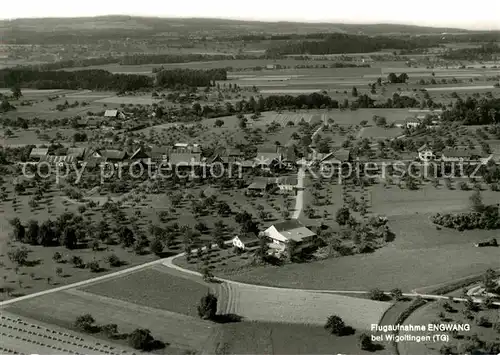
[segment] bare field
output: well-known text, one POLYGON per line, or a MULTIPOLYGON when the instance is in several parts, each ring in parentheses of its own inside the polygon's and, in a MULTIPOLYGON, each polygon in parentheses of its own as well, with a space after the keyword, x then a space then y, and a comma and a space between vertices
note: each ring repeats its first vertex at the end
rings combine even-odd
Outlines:
POLYGON ((391 303, 367 300, 339 295, 309 292, 300 290, 268 289, 251 286, 222 283, 221 287, 226 288, 226 294, 230 302, 224 314, 236 314, 243 316, 245 320, 265 322, 278 322, 294 324, 324 325, 327 315, 335 314, 339 316, 349 325, 357 329, 369 330, 371 324, 377 324, 386 310, 390 307, 391 303), (353 313, 353 309, 358 310, 353 313))

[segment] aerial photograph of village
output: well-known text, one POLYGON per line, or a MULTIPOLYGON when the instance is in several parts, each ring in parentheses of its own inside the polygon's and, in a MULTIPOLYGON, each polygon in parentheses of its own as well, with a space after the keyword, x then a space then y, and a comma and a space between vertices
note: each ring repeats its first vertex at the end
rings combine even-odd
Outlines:
MULTIPOLYGON (((346 21, 263 21, 259 18, 231 19, 199 16, 177 17, 166 9, 162 17, 102 14, 98 16, 24 16, 19 2, 19 16, 0 20, 0 354, 158 355, 309 354, 457 355, 461 354, 500 354, 500 28, 386 23, 346 21)), ((241 4, 241 16, 251 4, 241 4)))

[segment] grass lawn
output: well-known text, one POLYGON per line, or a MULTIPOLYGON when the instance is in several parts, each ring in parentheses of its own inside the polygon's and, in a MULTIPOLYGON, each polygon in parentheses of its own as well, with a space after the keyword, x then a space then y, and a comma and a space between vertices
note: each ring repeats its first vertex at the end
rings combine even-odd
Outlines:
MULTIPOLYGON (((466 319, 462 312, 465 308, 464 303, 457 303, 449 302, 454 310, 446 313, 440 302, 431 302, 412 313, 403 324, 426 325, 435 321, 446 324, 456 324, 460 322, 464 324, 469 324, 471 328, 469 332, 458 332, 460 338, 454 338, 450 336, 450 342, 421 343, 411 342, 403 342, 399 343, 398 348, 402 354, 415 354, 419 353, 432 354, 439 354, 440 347, 445 344, 449 346, 457 347, 459 353, 465 353, 463 345, 468 342, 466 338, 476 334, 483 341, 494 342, 498 343, 500 340, 500 333, 496 332, 491 326, 483 327, 477 325, 476 322, 481 316, 487 317, 490 323, 499 322, 499 318, 500 314, 498 309, 483 310, 473 313, 474 319, 472 320, 466 319), (440 320, 439 316, 440 311, 445 313, 445 318, 440 320)), ((410 334, 411 335, 432 335, 436 332, 405 332, 401 331, 400 335, 410 334)))

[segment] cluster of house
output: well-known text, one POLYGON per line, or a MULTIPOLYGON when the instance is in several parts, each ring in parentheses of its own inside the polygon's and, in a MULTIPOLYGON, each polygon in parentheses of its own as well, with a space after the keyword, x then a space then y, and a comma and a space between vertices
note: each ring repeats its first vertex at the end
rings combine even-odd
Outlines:
POLYGON ((426 119, 431 118, 431 125, 427 124, 427 128, 434 128, 438 125, 441 118, 442 110, 438 109, 434 110, 419 110, 413 109, 415 110, 409 110, 410 113, 414 113, 414 116, 406 118, 404 121, 398 122, 395 123, 395 126, 401 128, 418 128, 423 124, 426 119))
POLYGON ((291 219, 272 225, 257 235, 252 233, 237 236, 232 239, 232 245, 242 250, 253 250, 259 247, 263 239, 269 245, 269 254, 280 255, 289 247, 293 244, 293 253, 299 253, 307 249, 315 247, 318 241, 317 234, 302 224, 299 220, 291 219))
POLYGON ((485 156, 481 151, 477 149, 459 148, 446 148, 439 153, 432 149, 431 145, 425 144, 418 148, 418 159, 425 162, 439 160, 445 162, 475 162, 479 160, 485 156))
POLYGON ((107 129, 112 130, 124 129, 129 130, 139 129, 144 127, 146 125, 144 123, 140 123, 133 119, 130 113, 126 113, 119 110, 106 110, 103 116, 89 116, 81 118, 76 121, 76 126, 80 128, 93 129, 97 129, 99 128, 105 130, 107 129))
POLYGON ((165 146, 141 147, 132 152, 118 149, 69 148, 65 150, 58 149, 57 154, 49 152, 49 148, 33 148, 29 156, 30 162, 38 162, 43 161, 55 164, 60 163, 86 163, 88 167, 98 166, 102 163, 123 164, 138 162, 148 165, 157 166, 168 163, 170 167, 181 166, 198 166, 218 164, 225 166, 232 164, 237 164, 243 168, 249 168, 260 167, 264 169, 269 169, 275 166, 291 170, 295 167, 297 159, 293 147, 282 147, 264 148, 253 158, 247 159, 241 150, 230 148, 219 148, 210 156, 203 156, 200 144, 177 143, 172 146, 165 146))

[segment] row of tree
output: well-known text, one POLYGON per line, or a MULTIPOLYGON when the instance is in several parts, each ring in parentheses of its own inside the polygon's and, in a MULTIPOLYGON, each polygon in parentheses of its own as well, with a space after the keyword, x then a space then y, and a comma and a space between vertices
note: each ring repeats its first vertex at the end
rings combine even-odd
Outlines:
POLYGON ((23 87, 39 89, 65 89, 76 90, 80 89, 99 90, 113 90, 121 92, 152 88, 156 86, 172 88, 177 85, 182 85, 190 87, 204 87, 211 86, 213 81, 227 80, 227 71, 224 69, 215 69, 203 70, 185 69, 163 70, 159 71, 156 76, 156 84, 153 77, 144 75, 128 74, 113 74, 107 71, 94 69, 73 71, 52 71, 24 68, 11 68, 0 70, 0 87, 23 87))
POLYGON ((459 97, 454 103, 452 108, 443 112, 442 117, 442 121, 459 121, 467 125, 495 124, 500 122, 500 98, 494 98, 488 99, 484 97, 479 100, 473 97, 468 97, 464 100, 459 97))
POLYGON ((320 41, 314 41, 306 40, 284 43, 268 49, 266 53, 269 57, 296 54, 310 54, 314 55, 329 54, 356 53, 363 53, 376 52, 382 50, 387 50, 402 49, 407 50, 419 48, 428 48, 436 45, 436 41, 429 37, 419 37, 409 38, 382 36, 371 37, 362 35, 352 35, 339 33, 335 33, 328 36, 320 41))

